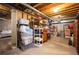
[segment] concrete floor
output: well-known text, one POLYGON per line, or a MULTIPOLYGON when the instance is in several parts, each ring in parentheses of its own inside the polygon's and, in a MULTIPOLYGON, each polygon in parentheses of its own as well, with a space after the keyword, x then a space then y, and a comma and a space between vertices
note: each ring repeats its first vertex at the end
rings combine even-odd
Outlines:
POLYGON ((9 50, 9 46, 8 43, 10 43, 10 39, 12 38, 1 38, 0 41, 0 54, 2 54, 8 50, 9 50), (8 47, 8 48, 7 49, 7 47, 8 47))
POLYGON ((27 49, 24 51, 19 53, 19 55, 77 55, 76 49, 73 47, 68 45, 67 40, 62 38, 54 37, 56 38, 51 38, 53 39, 49 40, 42 45, 44 46, 39 47, 35 47, 27 49))
POLYGON ((12 50, 13 49, 8 48, 7 50, 6 48, 9 41, 8 39, 6 40, 0 40, 0 54, 3 55, 77 55, 76 49, 73 47, 68 45, 68 41, 65 39, 58 37, 54 37, 50 40, 49 40, 42 45, 44 46, 38 47, 32 47, 28 48, 24 51, 22 51, 18 49, 17 48, 12 50), (2 43, 2 44, 1 45, 1 43, 2 43))

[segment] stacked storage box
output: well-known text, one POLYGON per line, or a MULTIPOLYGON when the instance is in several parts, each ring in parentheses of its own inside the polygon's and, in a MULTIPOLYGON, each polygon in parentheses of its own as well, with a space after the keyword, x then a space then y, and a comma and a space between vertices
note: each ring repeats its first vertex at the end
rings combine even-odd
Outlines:
POLYGON ((29 26, 29 20, 20 19, 22 20, 19 21, 20 27, 19 31, 21 35, 22 43, 24 45, 28 45, 32 43, 33 41, 33 31, 29 26))

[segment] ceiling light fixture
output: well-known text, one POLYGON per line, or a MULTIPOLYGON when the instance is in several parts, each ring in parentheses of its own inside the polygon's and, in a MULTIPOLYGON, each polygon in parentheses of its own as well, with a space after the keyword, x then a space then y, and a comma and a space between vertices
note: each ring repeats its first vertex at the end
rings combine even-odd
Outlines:
POLYGON ((59 12, 60 8, 54 8, 53 11, 54 12, 56 13, 59 12))

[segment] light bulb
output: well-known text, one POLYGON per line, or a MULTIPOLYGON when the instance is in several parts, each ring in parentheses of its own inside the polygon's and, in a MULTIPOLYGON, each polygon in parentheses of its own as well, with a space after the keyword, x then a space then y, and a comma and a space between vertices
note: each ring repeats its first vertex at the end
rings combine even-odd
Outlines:
POLYGON ((54 12, 56 13, 59 12, 60 8, 54 8, 53 11, 54 12))

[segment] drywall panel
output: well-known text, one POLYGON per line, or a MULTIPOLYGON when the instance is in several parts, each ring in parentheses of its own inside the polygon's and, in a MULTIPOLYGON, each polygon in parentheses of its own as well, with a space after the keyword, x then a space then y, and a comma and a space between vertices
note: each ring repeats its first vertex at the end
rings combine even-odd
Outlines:
POLYGON ((0 20, 0 31, 7 30, 11 30, 11 20, 0 20))

